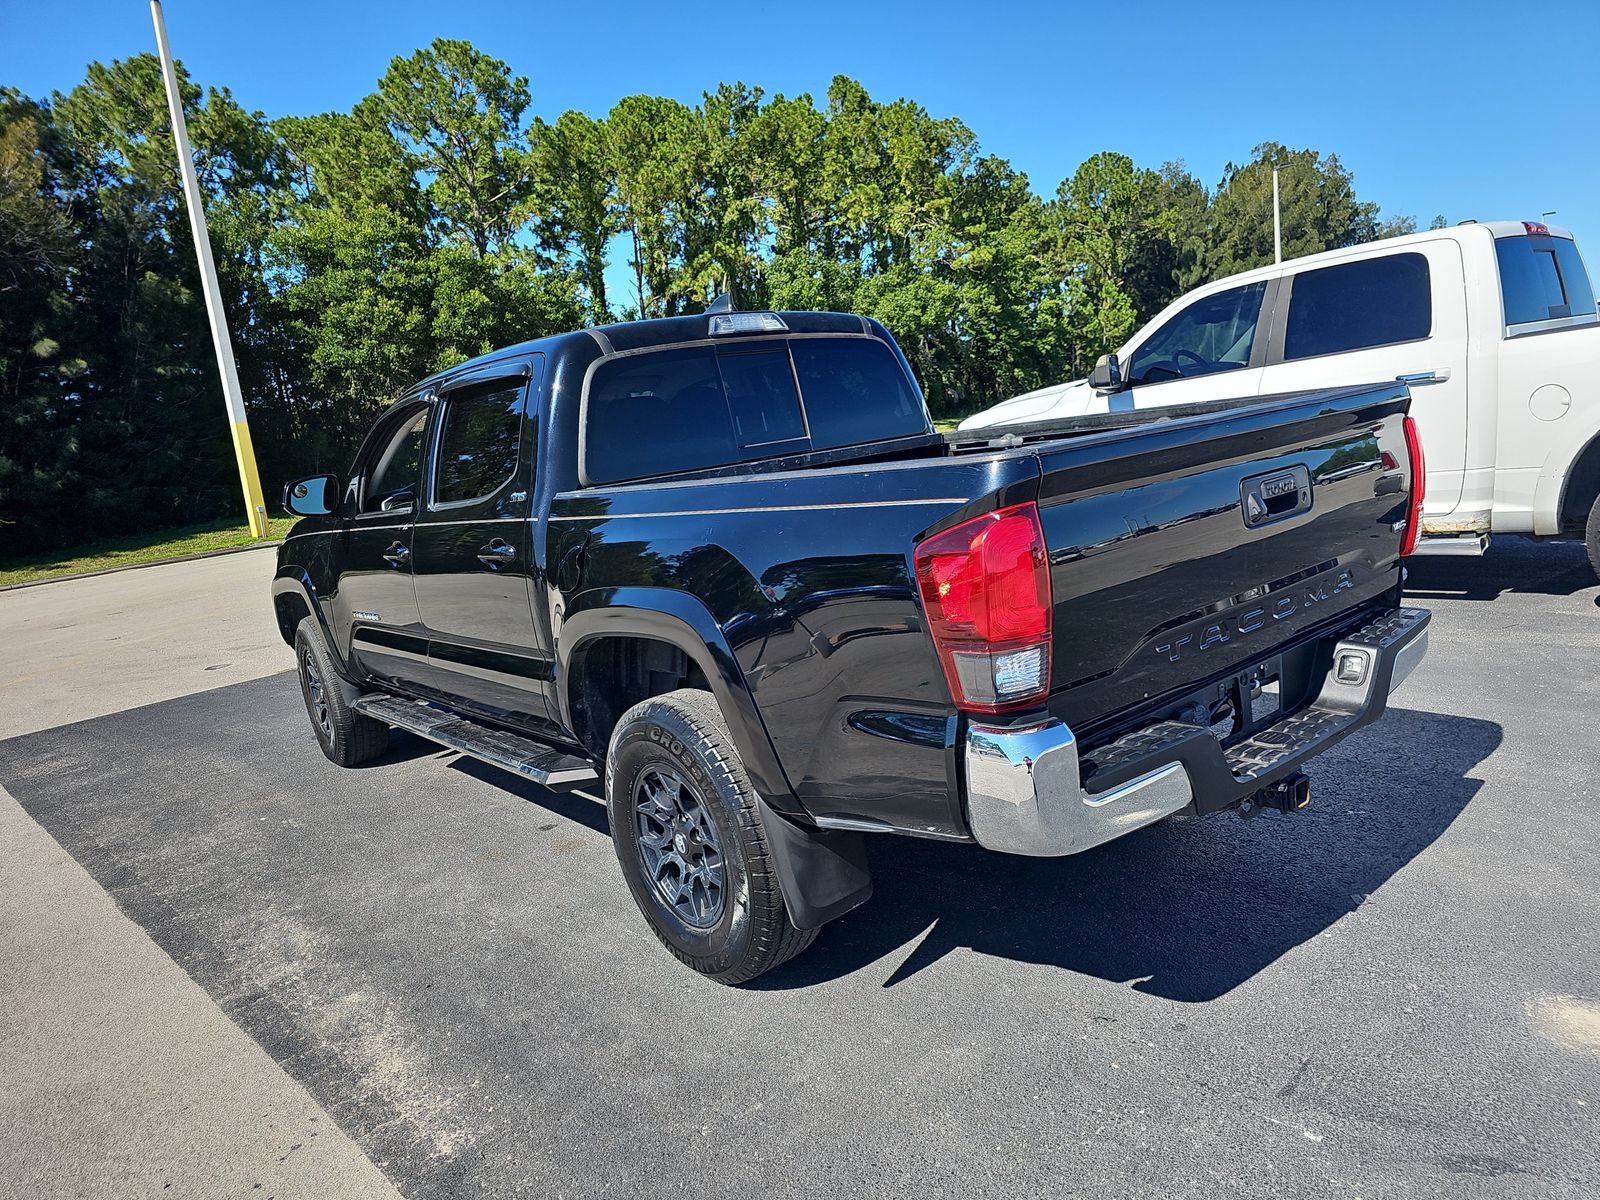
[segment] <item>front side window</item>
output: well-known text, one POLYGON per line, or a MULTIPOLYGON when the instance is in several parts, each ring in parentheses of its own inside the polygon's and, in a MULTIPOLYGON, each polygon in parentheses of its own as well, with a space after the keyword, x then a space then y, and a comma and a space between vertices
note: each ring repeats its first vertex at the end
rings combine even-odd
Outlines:
POLYGON ((1410 251, 1306 271, 1293 275, 1283 354, 1285 361, 1322 356, 1428 338, 1432 325, 1430 274, 1426 256, 1410 251))
POLYGON ((459 504, 488 497, 505 485, 515 473, 522 429, 522 402, 524 386, 519 380, 515 385, 495 384, 449 394, 444 401, 439 430, 433 496, 435 505, 459 504))
POLYGON ((1147 385, 1248 367, 1250 362, 1266 283, 1262 282, 1234 288, 1199 299, 1176 314, 1134 351, 1125 367, 1125 376, 1133 385, 1147 385))
POLYGON ((392 511, 415 506, 420 476, 427 409, 423 407, 404 420, 372 462, 361 491, 361 513, 392 511))
POLYGON ((1587 272, 1573 242, 1565 238, 1530 236, 1501 238, 1495 243, 1507 327, 1564 318, 1596 315, 1596 301, 1587 272))

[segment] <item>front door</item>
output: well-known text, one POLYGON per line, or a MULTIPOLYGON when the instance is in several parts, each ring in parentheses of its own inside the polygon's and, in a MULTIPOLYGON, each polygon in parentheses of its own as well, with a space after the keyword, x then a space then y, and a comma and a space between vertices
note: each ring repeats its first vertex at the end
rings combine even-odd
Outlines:
POLYGON ((405 684, 414 683, 426 662, 427 636, 421 621, 413 580, 411 557, 414 524, 420 498, 424 435, 429 407, 421 403, 402 407, 375 428, 358 459, 347 502, 350 515, 344 532, 329 535, 343 542, 337 586, 333 597, 325 597, 338 633, 358 673, 405 684))
POLYGON ((424 506, 418 516, 413 547, 417 599, 429 640, 428 688, 450 699, 512 723, 537 726, 547 719, 546 695, 554 666, 533 619, 530 583, 532 540, 530 521, 535 420, 527 413, 528 396, 537 394, 538 356, 532 362, 497 365, 498 374, 450 387, 439 402, 430 439, 431 451, 424 506))

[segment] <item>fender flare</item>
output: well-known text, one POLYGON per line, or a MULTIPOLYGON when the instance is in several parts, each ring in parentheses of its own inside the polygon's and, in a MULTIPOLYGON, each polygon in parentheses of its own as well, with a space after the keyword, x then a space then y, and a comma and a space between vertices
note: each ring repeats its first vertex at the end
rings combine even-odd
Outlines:
POLYGON ((555 650, 557 684, 554 697, 561 725, 573 730, 572 664, 587 643, 606 636, 646 638, 665 642, 684 652, 706 677, 729 728, 735 746, 758 792, 777 810, 803 818, 807 817, 784 772, 751 691, 715 617, 697 597, 674 589, 644 586, 594 589, 575 596, 560 623, 555 650))
MULTIPOLYGON (((299 565, 287 564, 280 567, 271 584, 275 620, 278 597, 291 594, 301 601, 316 620, 331 660, 338 667, 345 683, 356 687, 360 681, 351 677, 346 659, 340 654, 324 609, 319 600, 314 582, 308 572, 299 565)), ((292 631, 285 639, 288 644, 293 645, 292 631)))

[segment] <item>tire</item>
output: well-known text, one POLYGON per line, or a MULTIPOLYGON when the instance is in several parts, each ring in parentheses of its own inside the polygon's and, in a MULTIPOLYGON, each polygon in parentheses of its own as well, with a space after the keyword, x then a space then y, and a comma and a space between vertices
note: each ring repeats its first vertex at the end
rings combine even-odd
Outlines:
POLYGON ((1586 547, 1591 566, 1596 575, 1600 577, 1600 497, 1597 498, 1588 516, 1585 534, 1586 547))
POLYGON ((805 950, 815 939, 817 930, 800 931, 792 925, 761 823, 756 795, 713 697, 705 691, 682 689, 637 704, 624 714, 613 733, 606 758, 605 789, 613 841, 623 873, 636 902, 662 944, 684 964, 718 982, 733 985, 747 983, 805 950))
POLYGON ((295 636, 296 659, 302 694, 315 736, 325 756, 338 766, 352 767, 379 757, 388 747, 390 730, 386 724, 354 711, 349 705, 358 693, 338 675, 315 618, 308 616, 298 624, 295 636))

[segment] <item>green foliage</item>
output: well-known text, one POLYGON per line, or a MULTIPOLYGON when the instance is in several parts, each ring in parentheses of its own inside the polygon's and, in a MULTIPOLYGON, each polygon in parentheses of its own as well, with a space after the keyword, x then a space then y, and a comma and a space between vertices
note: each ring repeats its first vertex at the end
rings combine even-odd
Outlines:
MULTIPOLYGON (((882 320, 898 337, 938 417, 949 418, 1076 374, 1197 282, 1271 261, 1271 168, 1280 168, 1286 256, 1414 230, 1410 217, 1382 220, 1336 157, 1265 143, 1244 166, 1230 165, 1213 195, 1178 163, 1151 170, 1111 151, 1092 155, 1047 199, 1005 160, 984 153, 973 131, 910 100, 877 101, 854 79, 835 77, 823 98, 772 96, 742 82, 721 84, 692 105, 659 96, 624 96, 603 119, 568 111, 552 122, 530 118, 530 83, 467 42, 444 40, 392 62, 372 93, 347 112, 270 119, 182 79, 184 102, 257 450, 269 492, 288 475, 343 467, 374 414, 423 374, 493 348, 590 322, 694 312, 725 291, 742 307, 855 310, 882 320), (628 265, 632 287, 607 289, 611 264, 628 265)), ((242 511, 157 62, 148 55, 90 68, 81 86, 43 101, 0 90, 0 557, 70 540, 224 518, 242 511)))

